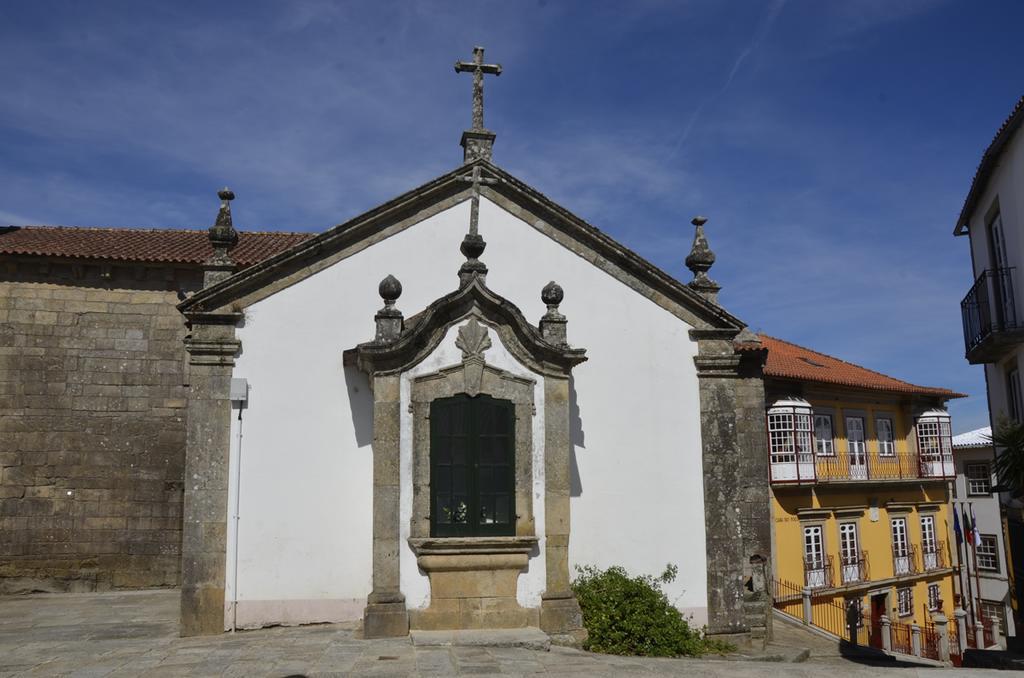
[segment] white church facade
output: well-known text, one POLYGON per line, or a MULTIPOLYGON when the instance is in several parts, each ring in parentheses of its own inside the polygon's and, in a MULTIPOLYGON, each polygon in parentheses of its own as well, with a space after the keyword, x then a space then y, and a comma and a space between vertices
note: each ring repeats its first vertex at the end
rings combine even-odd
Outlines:
POLYGON ((254 266, 235 272, 231 257, 235 233, 227 191, 210 237, 217 253, 206 267, 206 286, 178 306, 189 323, 187 437, 182 554, 182 630, 184 634, 217 633, 224 629, 363 619, 366 637, 404 635, 411 629, 539 627, 563 642, 578 642, 585 634, 569 582, 577 565, 621 565, 633 573, 659 573, 669 562, 679 566, 679 576, 666 590, 674 604, 716 634, 747 634, 765 618, 764 564, 771 550, 764 429, 763 350, 744 324, 716 303, 718 286, 705 275, 713 262, 699 219, 689 265, 696 277, 682 284, 490 162, 494 135, 481 122, 462 136, 466 162, 457 169, 254 266))

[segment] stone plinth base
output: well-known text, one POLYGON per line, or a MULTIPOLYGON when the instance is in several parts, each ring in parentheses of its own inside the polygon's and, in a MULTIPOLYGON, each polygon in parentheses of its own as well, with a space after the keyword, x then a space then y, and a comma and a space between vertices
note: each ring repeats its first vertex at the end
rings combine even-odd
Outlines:
POLYGON ((518 575, 526 569, 530 552, 538 540, 534 537, 488 537, 484 538, 453 538, 411 539, 410 543, 417 554, 417 563, 430 579, 431 603, 427 609, 410 611, 411 628, 423 630, 489 629, 523 628, 539 625, 538 611, 519 606, 516 596, 518 575))
POLYGON ((448 647, 452 646, 475 647, 522 648, 533 650, 546 651, 550 649, 551 642, 549 637, 537 627, 527 627, 514 629, 491 629, 440 631, 413 630, 410 634, 413 646, 430 646, 448 647))
POLYGON ((402 637, 408 635, 409 629, 409 616, 404 602, 389 602, 385 603, 369 603, 364 610, 363 627, 364 638, 370 639, 377 638, 402 637))
POLYGON ((572 592, 565 592, 560 594, 543 596, 541 605, 540 624, 541 629, 549 635, 554 644, 575 647, 581 646, 587 637, 587 632, 583 625, 582 614, 579 604, 572 592))
POLYGON ((223 587, 182 587, 181 592, 180 617, 180 635, 184 637, 204 635, 217 635, 225 632, 224 600, 225 595, 223 587))

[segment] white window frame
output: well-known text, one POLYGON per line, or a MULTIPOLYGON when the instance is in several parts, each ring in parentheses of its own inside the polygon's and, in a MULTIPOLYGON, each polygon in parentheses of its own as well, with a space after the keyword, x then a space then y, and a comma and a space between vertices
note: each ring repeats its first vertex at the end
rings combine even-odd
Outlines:
POLYGON ((996 535, 992 534, 980 534, 981 545, 975 546, 978 569, 979 571, 1000 572, 1000 565, 998 539, 996 535))
POLYGON ((935 517, 929 514, 920 516, 922 562, 925 571, 938 569, 938 548, 935 525, 935 517))
POLYGON ((919 470, 924 477, 951 477, 955 474, 953 463, 951 423, 948 413, 933 411, 924 414, 915 421, 919 470))
POLYGON ((835 457, 835 435, 832 415, 828 413, 814 413, 813 420, 815 439, 815 449, 817 456, 835 457), (819 435, 819 420, 827 423, 828 436, 819 435))
POLYGON ((940 585, 936 583, 928 584, 927 593, 928 591, 928 600, 927 602, 929 611, 935 611, 939 610, 939 602, 941 599, 941 590, 940 585))
POLYGON ((964 473, 967 492, 969 496, 991 496, 992 479, 991 466, 985 462, 969 462, 965 464, 965 469, 964 473))
POLYGON ((867 472, 866 422, 864 417, 859 415, 846 415, 845 420, 845 430, 851 478, 867 479, 867 472), (854 430, 858 431, 860 439, 855 439, 850 433, 854 430), (851 422, 857 422, 858 426, 851 426, 851 422))
POLYGON ((906 517, 901 516, 891 518, 890 522, 892 545, 894 575, 898 576, 910 574, 912 569, 910 561, 910 552, 907 528, 907 521, 906 517))
POLYGON ((909 616, 913 614, 913 591, 912 587, 901 587, 897 589, 897 614, 901 617, 909 616))
POLYGON ((804 413, 784 412, 770 412, 768 414, 768 424, 770 447, 773 463, 796 462, 799 456, 801 461, 811 454, 811 431, 810 416, 804 413))
POLYGON ((847 521, 839 524, 840 561, 841 575, 843 584, 856 582, 861 580, 859 538, 857 521, 847 521))
POLYGON ((894 419, 890 416, 878 416, 875 421, 876 429, 876 437, 879 447, 879 457, 896 457, 895 438, 895 428, 894 419), (882 432, 883 428, 888 428, 888 440, 883 439, 882 432), (886 422, 887 427, 880 426, 882 422, 886 422))
POLYGON ((805 573, 805 582, 808 588, 821 588, 826 587, 828 583, 826 575, 827 561, 825 546, 824 525, 816 524, 803 525, 803 557, 805 573))

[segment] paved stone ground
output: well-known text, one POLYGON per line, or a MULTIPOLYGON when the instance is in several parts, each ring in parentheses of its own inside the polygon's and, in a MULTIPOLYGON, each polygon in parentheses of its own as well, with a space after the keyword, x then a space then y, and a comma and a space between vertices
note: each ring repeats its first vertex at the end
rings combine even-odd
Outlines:
POLYGON ((178 591, 92 594, 53 594, 0 598, 0 676, 143 676, 334 677, 537 675, 602 677, 683 675, 704 678, 761 678, 770 677, 821 678, 821 674, 842 671, 844 678, 889 674, 899 678, 921 676, 993 674, 989 671, 916 668, 881 668, 854 663, 840 658, 827 641, 809 643, 800 629, 784 629, 778 635, 779 647, 811 646, 811 659, 802 665, 747 661, 620 658, 554 647, 550 652, 514 648, 444 647, 413 647, 408 639, 366 641, 357 638, 353 626, 331 625, 264 629, 212 637, 181 639, 176 634, 178 591))

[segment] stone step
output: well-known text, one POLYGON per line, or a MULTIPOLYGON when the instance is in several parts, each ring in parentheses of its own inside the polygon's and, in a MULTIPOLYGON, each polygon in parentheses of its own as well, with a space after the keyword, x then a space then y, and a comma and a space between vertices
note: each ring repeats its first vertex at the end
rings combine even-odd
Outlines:
POLYGON ((488 647, 522 648, 545 651, 550 649, 551 642, 548 635, 537 627, 528 627, 513 629, 447 630, 413 630, 409 632, 413 646, 465 646, 488 647))

